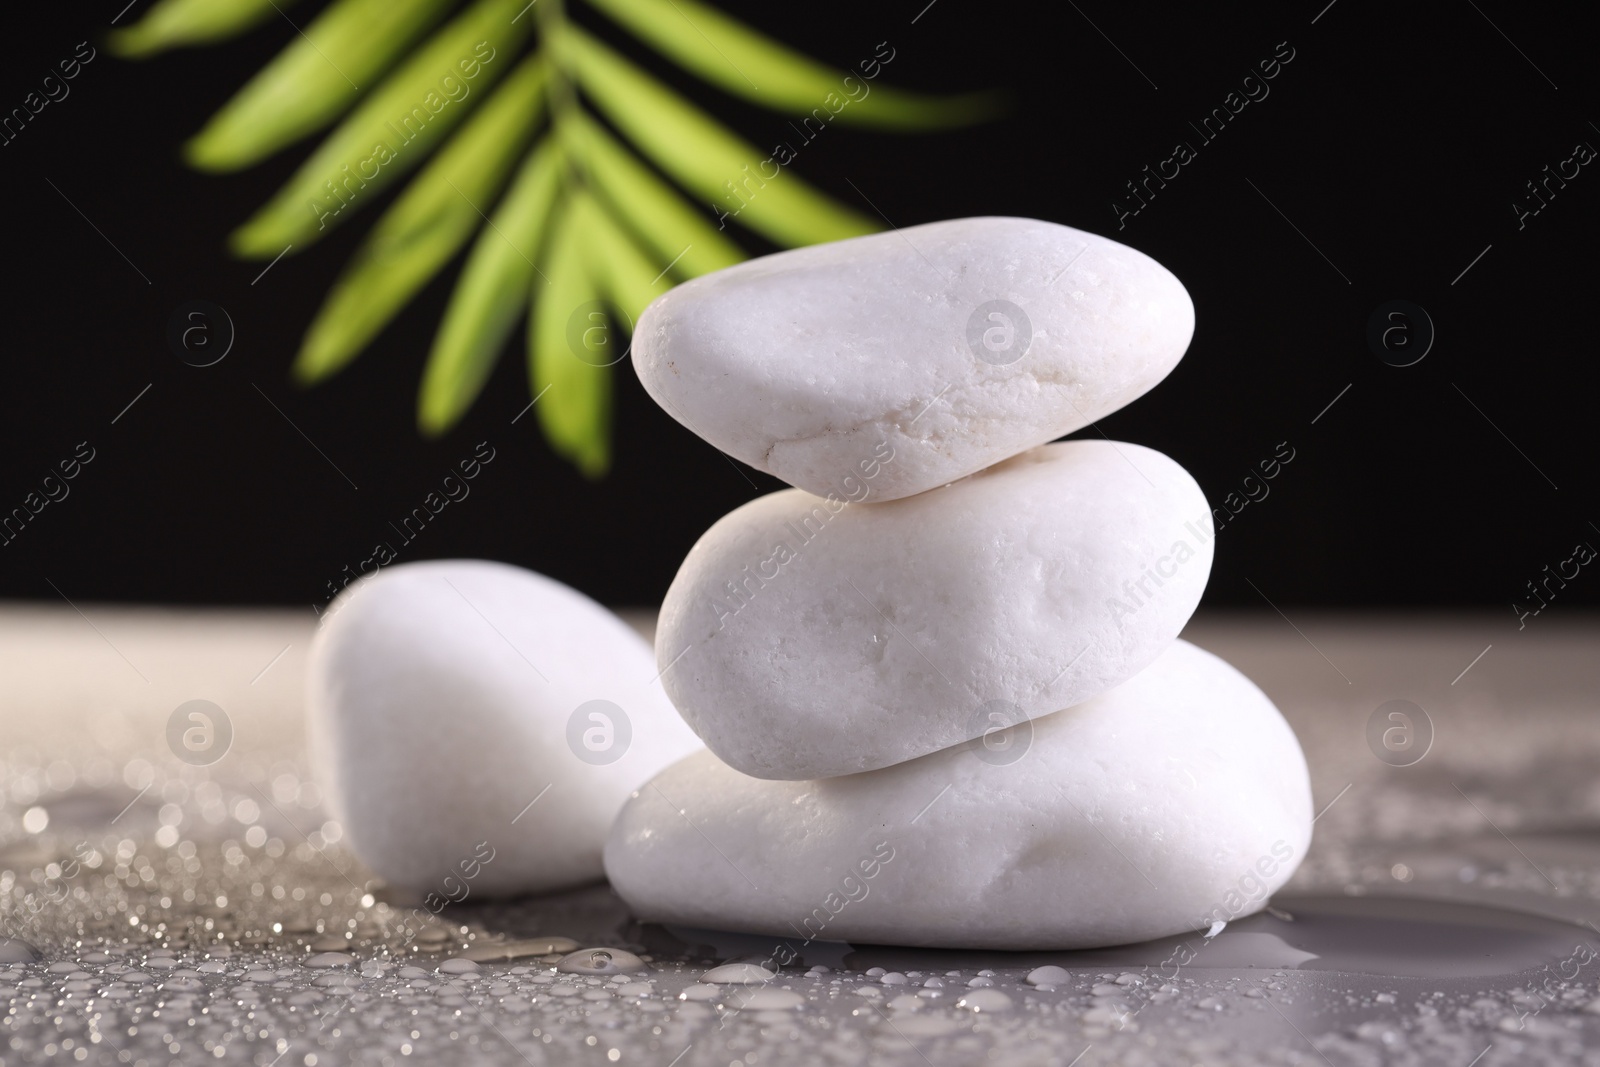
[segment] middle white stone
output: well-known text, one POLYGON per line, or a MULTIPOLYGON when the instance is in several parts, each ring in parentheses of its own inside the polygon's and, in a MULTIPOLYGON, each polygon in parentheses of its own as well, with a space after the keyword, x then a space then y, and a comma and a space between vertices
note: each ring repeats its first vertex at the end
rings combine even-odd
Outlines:
MULTIPOLYGON (((786 490, 757 499, 719 520, 693 547, 664 598, 655 649, 666 692, 687 722, 723 762, 752 777, 793 780, 834 776, 890 766, 1086 700, 1134 676, 1172 643, 1198 604, 1212 564, 1212 526, 1204 493, 1183 468, 1160 452, 1133 444, 1082 440, 1042 446, 947 486, 900 500, 873 503, 870 467, 847 498, 786 490)), ((895 457, 889 448, 876 462, 891 466, 895 457)))

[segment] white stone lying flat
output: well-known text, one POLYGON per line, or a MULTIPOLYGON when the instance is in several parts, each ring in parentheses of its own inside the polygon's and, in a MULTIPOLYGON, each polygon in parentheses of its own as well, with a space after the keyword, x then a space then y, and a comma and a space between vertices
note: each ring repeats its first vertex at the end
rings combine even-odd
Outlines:
POLYGON ((1151 662, 1179 634, 1203 593, 1212 558, 1210 513, 1200 488, 1174 460, 1139 445, 1084 440, 1047 445, 941 489, 884 504, 835 506, 796 489, 756 499, 719 520, 690 551, 664 600, 655 646, 663 683, 682 716, 720 758, 746 775, 803 780, 875 769, 936 751, 1020 719, 1057 711, 1117 685, 1151 662))
POLYGON ((630 792, 667 764, 700 747, 658 688, 648 685, 655 673, 647 646, 627 625, 596 603, 556 581, 513 566, 481 561, 435 561, 389 567, 348 587, 333 604, 311 647, 308 694, 309 727, 318 776, 352 849, 378 876, 427 896, 427 902, 552 889, 599 879, 601 852, 611 821, 630 792))
POLYGON ((1193 334, 1194 308, 1181 282, 1152 258, 1109 239, 1049 222, 1016 218, 971 218, 946 221, 773 254, 691 280, 660 296, 641 316, 632 342, 633 363, 647 391, 669 414, 722 451, 814 494, 847 497, 866 485, 873 500, 894 499, 934 488, 1089 424, 1137 398, 1162 380, 1181 358, 1193 334))
POLYGON ((623 808, 605 849, 606 870, 613 886, 641 920, 780 936, 935 947, 1007 950, 1073 949, 1140 941, 1200 929, 1258 911, 1298 865, 1310 840, 1312 812, 1307 767, 1293 732, 1264 694, 1227 663, 1181 640, 1146 670, 1106 695, 1034 722, 1031 745, 1011 764, 990 763, 964 746, 866 774, 806 782, 763 781, 740 774, 703 752, 666 769, 623 808))

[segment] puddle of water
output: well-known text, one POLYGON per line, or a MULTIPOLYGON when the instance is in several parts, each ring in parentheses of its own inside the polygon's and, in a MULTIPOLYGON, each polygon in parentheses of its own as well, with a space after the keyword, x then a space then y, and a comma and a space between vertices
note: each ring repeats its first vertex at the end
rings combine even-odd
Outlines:
POLYGON ((1284 941, 1318 957, 1301 965, 1302 969, 1430 978, 1461 978, 1511 974, 1531 970, 1570 956, 1580 944, 1597 949, 1595 931, 1577 924, 1493 906, 1408 897, 1287 897, 1276 904, 1296 919, 1287 925, 1270 916, 1261 917, 1280 926, 1278 933, 1284 941))
POLYGON ((841 957, 847 969, 926 970, 982 966, 1028 968, 1050 964, 1081 970, 1168 970, 1256 968, 1279 970, 1297 969, 1399 977, 1460 978, 1515 974, 1567 958, 1580 943, 1600 950, 1593 930, 1575 924, 1498 907, 1409 897, 1353 896, 1300 896, 1276 898, 1273 909, 1285 917, 1265 912, 1232 923, 1213 939, 1197 933, 1132 945, 1072 952, 1028 953, 986 953, 855 946, 841 957))

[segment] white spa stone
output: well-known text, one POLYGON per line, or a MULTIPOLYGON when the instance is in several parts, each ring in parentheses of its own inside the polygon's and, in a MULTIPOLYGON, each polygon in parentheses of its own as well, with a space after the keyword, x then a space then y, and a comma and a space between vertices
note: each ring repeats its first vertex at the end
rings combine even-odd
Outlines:
POLYGON ((664 600, 655 644, 662 681, 684 719, 725 763, 756 777, 790 779, 825 777, 879 768, 934 752, 1020 720, 1074 705, 1120 683, 1150 663, 1175 639, 1199 602, 1212 560, 1211 521, 1205 498, 1193 479, 1173 460, 1141 445, 1082 440, 1044 446, 945 487, 895 502, 834 507, 797 489, 759 498, 719 520, 690 551, 664 600))
POLYGON ((309 733, 318 776, 349 845, 371 870, 394 885, 447 900, 545 890, 591 882, 601 877, 601 850, 611 821, 627 796, 657 771, 700 746, 651 678, 656 674, 646 643, 620 619, 571 588, 525 569, 487 561, 447 560, 390 566, 349 586, 332 604, 311 646, 308 686, 309 733))
POLYGON ((1031 741, 1011 764, 989 763, 964 746, 865 774, 803 782, 766 781, 741 775, 703 751, 670 767, 627 802, 604 852, 610 882, 640 920, 779 936, 931 947, 1004 950, 1074 949, 1142 941, 1199 929, 1259 911, 1303 858, 1311 835, 1311 799, 1306 764, 1293 732, 1263 692, 1227 663, 1181 640, 1144 671, 1108 694, 1033 722, 1031 741))
POLYGON ((674 418, 718 448, 799 488, 843 496, 866 484, 873 500, 890 500, 934 488, 1090 424, 1149 391, 1173 369, 1191 341, 1194 307, 1178 278, 1144 254, 1103 237, 1052 223, 1020 218, 970 218, 939 222, 769 255, 685 282, 657 299, 643 312, 633 337, 633 363, 646 390, 674 418))

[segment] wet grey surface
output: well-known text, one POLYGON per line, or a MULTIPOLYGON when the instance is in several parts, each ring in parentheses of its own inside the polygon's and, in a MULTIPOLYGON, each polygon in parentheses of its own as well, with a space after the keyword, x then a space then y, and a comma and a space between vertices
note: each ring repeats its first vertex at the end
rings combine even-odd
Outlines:
POLYGON ((1239 664, 1281 705, 1308 749, 1319 816, 1312 854, 1270 910, 1217 931, 1086 953, 970 953, 822 943, 790 946, 734 933, 640 926, 604 885, 539 900, 463 901, 438 915, 374 882, 350 853, 307 774, 299 731, 298 672, 310 626, 290 615, 90 612, 0 612, 0 740, 5 744, 0 813, 0 995, 5 1062, 306 1064, 437 1062, 718 1065, 781 1063, 1230 1064, 1600 1064, 1600 788, 1594 726, 1600 626, 1552 617, 1524 633, 1499 618, 1391 619, 1250 617, 1199 621, 1187 636, 1239 664), (180 762, 165 746, 166 719, 180 702, 211 699, 232 716, 234 748, 209 767, 180 762), (1392 699, 1415 701, 1435 727, 1427 757, 1409 768, 1385 764, 1366 746, 1366 719, 1392 699), (774 967, 743 985, 704 982, 707 971, 730 960, 774 967))

